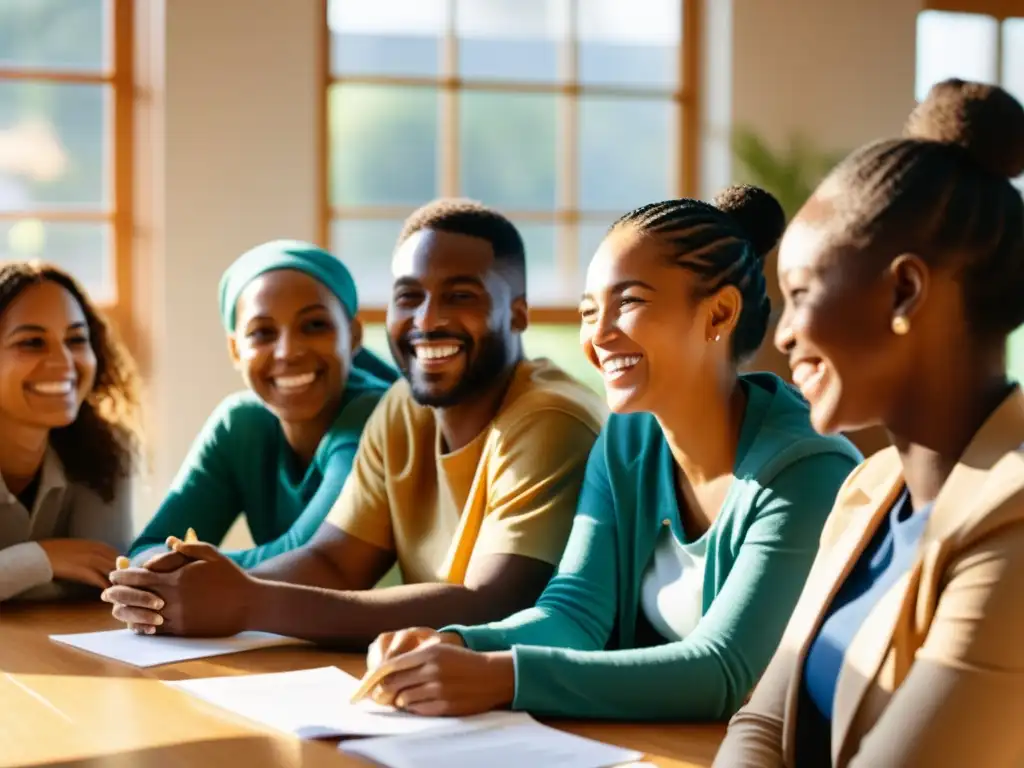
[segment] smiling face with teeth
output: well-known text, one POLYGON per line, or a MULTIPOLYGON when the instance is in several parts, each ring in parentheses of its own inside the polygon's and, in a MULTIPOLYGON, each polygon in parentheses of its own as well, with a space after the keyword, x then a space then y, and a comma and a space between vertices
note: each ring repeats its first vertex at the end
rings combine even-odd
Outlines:
POLYGON ((94 386, 98 360, 91 344, 87 320, 82 308, 72 294, 55 282, 45 281, 26 288, 7 308, 0 317, 0 425, 7 420, 46 429, 63 428, 75 421, 82 403, 94 386))
POLYGON ((526 327, 526 306, 524 297, 514 295, 510 282, 502 271, 488 240, 458 233, 425 229, 413 233, 397 248, 393 261, 394 286, 387 319, 390 346, 397 365, 410 382, 414 398, 421 404, 436 407, 452 407, 477 396, 487 396, 521 356, 518 334, 526 327))
MULTIPOLYGON (((281 421, 288 425, 305 425, 322 436, 336 417, 342 398, 353 354, 361 340, 361 327, 357 321, 348 318, 337 297, 325 286, 305 273, 285 269, 264 273, 248 284, 238 299, 236 332, 229 338, 229 349, 236 366, 250 388, 281 421)), ((309 442, 317 443, 319 437, 315 435, 309 442)))
POLYGON ((588 267, 585 293, 579 306, 581 317, 580 342, 586 357, 603 375, 608 405, 616 414, 645 411, 656 413, 679 403, 681 392, 692 390, 696 378, 705 375, 707 366, 721 364, 721 355, 727 355, 727 345, 707 343, 707 320, 714 299, 694 301, 694 275, 672 263, 669 252, 656 238, 646 237, 628 225, 618 227, 605 238, 588 267))

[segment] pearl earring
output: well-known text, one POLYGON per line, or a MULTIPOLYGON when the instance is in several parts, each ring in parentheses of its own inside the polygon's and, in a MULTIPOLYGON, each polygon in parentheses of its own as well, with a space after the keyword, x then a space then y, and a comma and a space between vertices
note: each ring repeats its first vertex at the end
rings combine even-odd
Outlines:
POLYGON ((891 329, 894 334, 901 336, 906 335, 910 329, 910 322, 908 318, 902 315, 896 315, 891 322, 891 329))

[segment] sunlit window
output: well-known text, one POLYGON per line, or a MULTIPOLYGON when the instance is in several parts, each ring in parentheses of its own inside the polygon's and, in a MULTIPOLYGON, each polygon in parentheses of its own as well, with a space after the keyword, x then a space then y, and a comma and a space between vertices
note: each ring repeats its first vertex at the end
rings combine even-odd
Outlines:
POLYGON ((130 229, 126 163, 130 162, 129 132, 118 97, 128 86, 120 66, 132 51, 119 51, 118 46, 130 46, 130 26, 124 15, 131 13, 131 0, 0 0, 0 259, 40 258, 58 264, 75 274, 98 301, 111 307, 118 299, 118 286, 124 284, 131 233, 130 229))
POLYGON ((331 246, 354 271, 367 305, 382 308, 390 292, 389 261, 402 221, 417 206, 439 195, 472 197, 500 209, 518 224, 527 242, 530 303, 535 307, 562 308, 574 306, 582 286, 583 271, 610 221, 633 206, 687 192, 689 151, 683 128, 694 96, 683 68, 685 3, 681 0, 434 0, 329 0, 330 72, 328 89, 329 167, 327 211, 331 246))

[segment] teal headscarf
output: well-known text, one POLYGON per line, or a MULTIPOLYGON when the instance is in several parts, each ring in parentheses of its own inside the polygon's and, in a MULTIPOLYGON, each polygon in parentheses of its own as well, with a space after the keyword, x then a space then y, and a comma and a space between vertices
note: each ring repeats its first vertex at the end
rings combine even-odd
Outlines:
MULTIPOLYGON (((223 326, 228 333, 234 333, 236 325, 236 307, 239 296, 250 282, 264 273, 280 270, 294 270, 307 274, 328 288, 338 299, 349 318, 354 318, 358 310, 358 296, 354 280, 342 262, 325 250, 310 243, 294 240, 274 240, 255 247, 243 254, 224 272, 219 285, 219 308, 223 326)), ((353 359, 353 371, 369 375, 387 383, 397 381, 398 372, 371 352, 361 349, 353 359)))

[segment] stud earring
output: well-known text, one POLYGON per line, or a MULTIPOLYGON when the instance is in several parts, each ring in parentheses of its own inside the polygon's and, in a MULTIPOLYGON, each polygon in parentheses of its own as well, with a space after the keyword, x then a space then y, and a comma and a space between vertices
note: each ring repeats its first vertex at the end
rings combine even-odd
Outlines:
POLYGON ((891 322, 891 329, 894 334, 901 336, 906 335, 910 328, 910 322, 908 318, 902 315, 896 315, 891 322))

